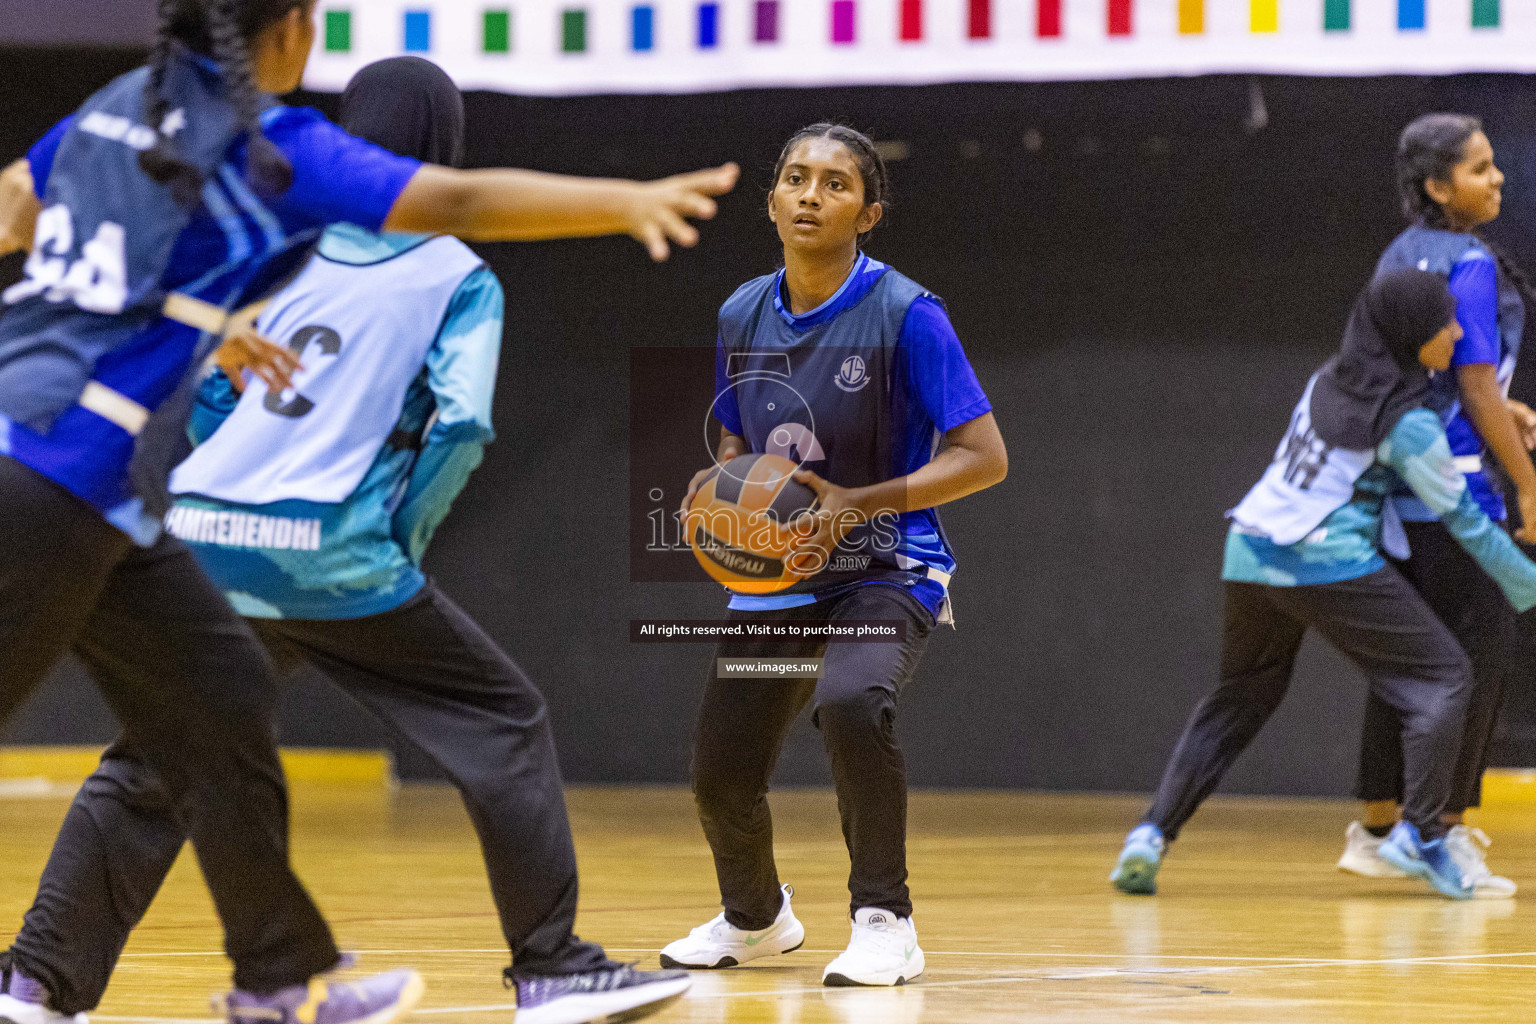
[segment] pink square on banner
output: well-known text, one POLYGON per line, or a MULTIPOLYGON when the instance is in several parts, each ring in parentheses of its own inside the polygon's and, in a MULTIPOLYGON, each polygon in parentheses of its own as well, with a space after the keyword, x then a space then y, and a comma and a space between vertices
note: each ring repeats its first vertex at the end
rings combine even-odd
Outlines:
POLYGON ((855 42, 856 0, 833 0, 831 7, 832 23, 832 43, 837 44, 851 44, 855 42))

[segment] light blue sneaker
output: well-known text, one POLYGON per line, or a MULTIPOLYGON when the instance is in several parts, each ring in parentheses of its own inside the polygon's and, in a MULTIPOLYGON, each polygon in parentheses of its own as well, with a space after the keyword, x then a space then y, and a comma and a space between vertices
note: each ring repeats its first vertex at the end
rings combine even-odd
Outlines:
POLYGON ((1156 879, 1167 845, 1161 830, 1153 824, 1143 823, 1130 832, 1109 879, 1118 890, 1130 894, 1152 895, 1156 893, 1156 879))
POLYGON ((1442 895, 1459 900, 1471 899, 1474 895, 1474 886, 1467 881, 1452 855, 1445 837, 1424 841, 1417 827, 1406 821, 1400 821, 1379 847, 1379 856, 1411 876, 1422 878, 1442 895))

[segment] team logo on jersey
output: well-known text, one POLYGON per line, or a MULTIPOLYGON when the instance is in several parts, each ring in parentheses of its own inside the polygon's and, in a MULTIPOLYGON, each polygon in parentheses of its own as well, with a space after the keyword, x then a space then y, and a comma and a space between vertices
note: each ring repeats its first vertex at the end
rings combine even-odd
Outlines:
POLYGON ((868 384, 870 379, 864 359, 857 355, 851 355, 843 361, 838 373, 834 379, 837 386, 846 392, 856 392, 861 390, 868 384))

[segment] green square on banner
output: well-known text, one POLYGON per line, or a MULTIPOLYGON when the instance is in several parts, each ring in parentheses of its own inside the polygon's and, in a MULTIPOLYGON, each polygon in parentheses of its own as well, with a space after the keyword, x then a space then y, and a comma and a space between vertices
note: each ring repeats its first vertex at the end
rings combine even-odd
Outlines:
POLYGON ((1500 0, 1472 0, 1471 11, 1471 23, 1473 28, 1498 28, 1500 24, 1500 0))
POLYGON ((1325 0, 1324 7, 1324 31, 1349 31, 1351 14, 1350 0, 1325 0))
POLYGON ((483 48, 485 53, 509 53, 511 49, 511 14, 509 10, 487 10, 484 14, 484 29, 483 48))
POLYGON ((325 48, 327 52, 351 52, 351 11, 344 9, 333 9, 325 11, 325 48))
POLYGON ((586 9, 567 9, 562 12, 562 51, 570 53, 583 52, 587 49, 586 28, 586 9))

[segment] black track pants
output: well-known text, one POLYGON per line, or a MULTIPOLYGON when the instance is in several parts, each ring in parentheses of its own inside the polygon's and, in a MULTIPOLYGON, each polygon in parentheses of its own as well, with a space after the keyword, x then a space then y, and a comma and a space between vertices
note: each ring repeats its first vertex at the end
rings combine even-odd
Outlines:
POLYGON ((1197 706, 1183 732, 1145 820, 1157 825, 1171 842, 1278 707, 1287 689, 1306 628, 1314 628, 1364 673, 1372 693, 1402 717, 1405 761, 1405 817, 1430 839, 1447 831, 1439 818, 1448 797, 1471 685, 1470 663, 1452 635, 1397 570, 1388 567, 1358 579, 1318 585, 1280 587, 1228 582, 1226 587, 1220 686, 1197 706))

